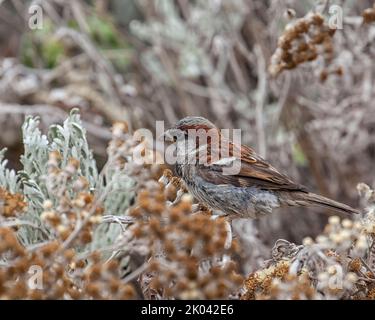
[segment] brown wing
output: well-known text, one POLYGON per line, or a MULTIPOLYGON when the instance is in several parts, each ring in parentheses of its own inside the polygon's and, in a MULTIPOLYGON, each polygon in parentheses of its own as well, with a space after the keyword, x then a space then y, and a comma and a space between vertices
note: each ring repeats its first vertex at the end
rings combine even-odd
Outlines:
POLYGON ((260 188, 276 190, 303 191, 307 191, 305 187, 295 183, 285 175, 280 173, 263 159, 256 154, 252 149, 246 146, 241 146, 241 159, 236 155, 235 151, 239 151, 236 147, 232 145, 229 154, 237 160, 234 161, 240 161, 240 165, 239 172, 233 175, 224 174, 224 169, 226 165, 214 163, 209 163, 207 166, 202 164, 198 166, 199 173, 203 179, 216 184, 230 184, 239 187, 247 187, 256 186, 260 188))

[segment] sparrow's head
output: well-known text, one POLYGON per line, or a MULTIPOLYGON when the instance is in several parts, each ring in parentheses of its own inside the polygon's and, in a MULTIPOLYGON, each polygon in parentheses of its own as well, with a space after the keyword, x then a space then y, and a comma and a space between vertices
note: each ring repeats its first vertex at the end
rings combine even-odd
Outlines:
POLYGON ((215 129, 217 127, 213 123, 203 117, 195 116, 189 116, 180 120, 173 126, 169 129, 164 132, 164 137, 169 140, 174 141, 184 138, 188 137, 189 130, 197 130, 195 131, 202 130, 207 131, 211 129, 215 129))
POLYGON ((204 117, 194 116, 189 116, 180 120, 176 123, 174 127, 181 130, 185 131, 189 129, 197 129, 195 130, 202 129, 208 130, 211 129, 216 128, 216 126, 211 122, 205 118, 204 117))

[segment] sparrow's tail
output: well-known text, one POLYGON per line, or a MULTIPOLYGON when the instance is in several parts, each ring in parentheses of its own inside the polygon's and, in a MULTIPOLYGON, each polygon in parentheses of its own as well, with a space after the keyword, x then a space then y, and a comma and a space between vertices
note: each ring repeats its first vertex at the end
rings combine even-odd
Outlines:
POLYGON ((293 193, 289 192, 287 197, 282 200, 286 205, 309 206, 317 206, 332 210, 338 212, 346 214, 358 214, 361 212, 349 206, 339 202, 330 199, 323 196, 308 192, 308 193, 301 192, 297 192, 293 193))

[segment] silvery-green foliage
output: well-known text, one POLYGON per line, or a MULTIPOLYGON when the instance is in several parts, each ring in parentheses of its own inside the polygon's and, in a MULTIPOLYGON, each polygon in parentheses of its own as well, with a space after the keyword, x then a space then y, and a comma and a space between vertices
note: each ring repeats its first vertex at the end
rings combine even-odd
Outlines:
POLYGON ((95 187, 98 175, 95 161, 87 142, 85 129, 83 127, 77 110, 73 109, 63 125, 55 125, 51 126, 48 133, 48 137, 40 132, 39 125, 39 119, 36 117, 28 117, 25 122, 22 128, 24 148, 24 155, 21 156, 21 162, 23 165, 23 170, 19 173, 23 187, 23 192, 28 201, 40 209, 43 202, 46 198, 53 200, 54 195, 49 193, 46 183, 48 157, 50 152, 57 151, 61 154, 62 160, 61 166, 65 167, 69 158, 77 158, 80 162, 79 173, 88 179, 91 188, 95 187))
POLYGON ((22 127, 24 153, 21 157, 21 162, 23 166, 23 170, 18 173, 20 179, 22 184, 22 192, 26 199, 28 204, 28 214, 36 218, 41 213, 43 202, 48 196, 48 191, 43 182, 43 178, 47 172, 47 165, 49 149, 49 144, 46 136, 42 134, 39 128, 39 119, 36 117, 27 117, 22 127))
POLYGON ((107 194, 104 202, 105 208, 105 213, 117 215, 120 214, 124 214, 127 208, 129 207, 131 199, 134 197, 134 187, 135 183, 133 179, 129 177, 126 173, 121 170, 114 170, 110 171, 106 174, 107 186, 107 194))
MULTIPOLYGON (((91 243, 88 246, 88 251, 93 251, 108 247, 116 241, 116 240, 119 236, 121 232, 121 228, 119 224, 103 224, 98 226, 93 234, 93 238, 91 243)), ((109 251, 108 253, 104 252, 103 255, 104 258, 108 258, 110 256, 111 252, 109 251)))
MULTIPOLYGON (((27 118, 22 128, 23 132, 24 154, 21 159, 24 169, 16 174, 14 171, 5 168, 6 160, 2 161, 4 149, 0 156, 0 184, 8 189, 11 193, 18 192, 23 194, 27 203, 27 210, 21 218, 33 223, 38 226, 42 227, 39 216, 42 209, 42 205, 45 198, 45 190, 43 191, 40 186, 40 178, 45 171, 45 166, 47 165, 48 153, 47 149, 48 145, 46 137, 42 135, 38 127, 39 122, 37 118, 27 118)), ((23 226, 19 228, 18 234, 21 242, 27 245, 43 240, 45 240, 40 230, 31 227, 23 226)))
MULTIPOLYGON (((71 185, 74 178, 63 186, 59 186, 59 180, 55 180, 48 175, 48 164, 50 152, 57 151, 61 156, 60 168, 65 168, 70 158, 78 159, 80 165, 76 174, 85 177, 89 183, 90 191, 94 194, 100 205, 104 205, 104 214, 113 215, 125 215, 128 208, 134 198, 134 180, 127 175, 125 171, 116 167, 114 159, 109 158, 103 172, 99 175, 96 163, 86 138, 86 132, 82 125, 79 113, 74 108, 62 125, 55 124, 50 127, 46 136, 39 129, 40 122, 38 117, 27 117, 22 127, 24 149, 24 153, 21 157, 23 169, 17 173, 6 168, 7 161, 3 159, 5 150, 0 152, 0 186, 4 187, 11 192, 18 192, 23 194, 27 203, 27 210, 22 216, 22 220, 30 222, 39 228, 27 226, 20 227, 18 233, 21 242, 25 245, 30 245, 46 240, 47 234, 51 238, 55 237, 42 222, 40 216, 43 211, 43 204, 46 199, 51 200, 53 204, 58 205, 60 193, 56 191, 62 188, 66 188, 72 200, 76 197, 75 192, 71 185)), ((96 228, 93 235, 93 240, 89 247, 93 250, 111 245, 119 235, 121 230, 118 224, 104 224, 96 228)))
POLYGON ((51 126, 48 133, 48 137, 40 132, 39 125, 39 117, 28 117, 22 127, 24 150, 24 154, 20 157, 23 165, 23 170, 19 172, 19 177, 22 183, 23 193, 28 203, 28 213, 34 217, 39 216, 42 211, 43 202, 47 199, 54 200, 55 196, 46 186, 47 168, 49 153, 53 151, 57 151, 61 154, 62 160, 62 168, 66 165, 69 158, 74 157, 80 161, 80 173, 88 179, 91 187, 95 187, 97 176, 96 164, 87 142, 85 130, 84 130, 77 110, 73 109, 63 125, 55 125, 51 126))
MULTIPOLYGON (((107 184, 103 188, 103 190, 106 194, 104 201, 104 215, 124 215, 129 207, 134 196, 134 192, 130 191, 133 189, 134 183, 132 179, 122 172, 117 172, 117 173, 108 177, 109 179, 107 184)), ((119 224, 102 224, 97 227, 93 235, 93 239, 90 245, 90 250, 96 250, 100 248, 109 246, 114 243, 118 236, 120 235, 121 229, 119 224)))
POLYGON ((11 170, 6 167, 7 163, 7 161, 4 157, 6 150, 7 149, 4 149, 0 150, 0 186, 3 187, 12 193, 15 193, 19 191, 20 187, 20 182, 16 173, 14 170, 11 170))
POLYGON ((25 179, 32 179, 38 182, 42 175, 46 173, 46 168, 48 159, 49 145, 46 135, 43 135, 39 129, 39 122, 40 122, 38 117, 27 117, 22 127, 23 142, 24 148, 24 153, 21 157, 21 162, 23 166, 23 171, 26 175, 25 179))
MULTIPOLYGON (((100 186, 102 189, 98 189, 99 194, 105 194, 104 202, 104 215, 125 215, 127 210, 131 205, 131 203, 135 196, 135 181, 130 177, 129 177, 125 171, 111 166, 113 159, 109 158, 108 161, 108 166, 103 174, 105 178, 106 183, 101 183, 100 186)), ((98 226, 94 233, 92 242, 90 246, 90 250, 95 250, 112 244, 120 234, 121 230, 119 224, 104 224, 99 226, 98 226)))
POLYGON ((96 164, 86 138, 86 131, 83 127, 80 118, 80 116, 77 109, 73 109, 67 119, 65 120, 63 125, 52 125, 49 130, 48 135, 49 141, 51 141, 50 146, 50 151, 58 151, 62 156, 62 167, 65 167, 69 158, 74 158, 80 160, 80 174, 87 178, 91 187, 94 188, 97 182, 98 174, 96 164))

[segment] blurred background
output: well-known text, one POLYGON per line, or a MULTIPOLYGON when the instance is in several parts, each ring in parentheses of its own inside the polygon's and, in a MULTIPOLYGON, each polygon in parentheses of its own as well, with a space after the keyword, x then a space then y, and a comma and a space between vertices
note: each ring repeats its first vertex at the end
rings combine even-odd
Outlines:
MULTIPOLYGON (((105 161, 107 143, 110 137, 110 125, 117 120, 127 120, 132 129, 154 128, 156 120, 165 120, 167 125, 187 115, 203 115, 222 128, 242 128, 242 142, 251 146, 275 166, 311 190, 359 208, 356 186, 361 181, 373 186, 375 182, 375 111, 374 98, 375 24, 362 18, 365 9, 373 6, 373 1, 255 0, 100 0, 94 1, 42 0, 38 1, 0 0, 0 148, 6 147, 10 166, 19 170, 19 155, 23 152, 20 131, 25 114, 40 114, 44 128, 55 122, 62 122, 73 107, 80 109, 92 148, 99 164, 105 161), (342 29, 335 32, 330 43, 309 62, 283 70, 275 77, 268 71, 286 25, 313 12, 321 12, 328 23, 335 3, 342 9, 342 29)), ((297 241, 320 232, 328 217, 317 209, 314 214, 304 209, 292 209, 255 222, 249 221, 235 225, 244 242, 254 246, 254 238, 259 239, 258 247, 248 251, 252 256, 279 238, 297 241)))

